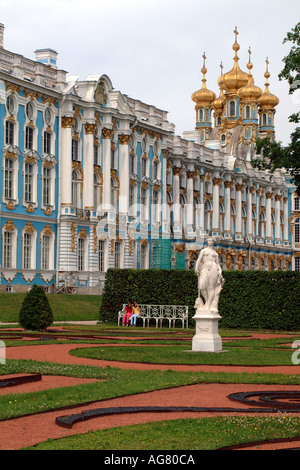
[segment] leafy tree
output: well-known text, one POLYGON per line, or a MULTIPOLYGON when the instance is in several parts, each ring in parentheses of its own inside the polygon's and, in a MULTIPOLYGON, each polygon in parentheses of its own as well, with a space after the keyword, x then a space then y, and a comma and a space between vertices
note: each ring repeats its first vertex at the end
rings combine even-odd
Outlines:
POLYGON ((24 329, 36 331, 43 331, 53 323, 54 319, 52 311, 47 297, 42 287, 37 285, 33 285, 30 291, 28 292, 23 301, 19 316, 19 323, 24 329))
MULTIPOLYGON (((261 139, 257 139, 256 144, 256 152, 257 156, 252 160, 252 166, 261 170, 268 170, 272 173, 277 169, 284 168, 290 173, 292 182, 297 188, 297 193, 300 194, 300 129, 298 126, 291 135, 290 143, 284 147, 281 142, 277 142, 273 141, 268 137, 261 139)), ((289 53, 283 60, 285 65, 279 76, 279 80, 286 79, 289 84, 289 94, 293 94, 295 91, 300 89, 300 21, 292 31, 287 33, 283 43, 290 42, 293 44, 289 53)), ((300 111, 289 116, 289 122, 300 123, 300 111)))

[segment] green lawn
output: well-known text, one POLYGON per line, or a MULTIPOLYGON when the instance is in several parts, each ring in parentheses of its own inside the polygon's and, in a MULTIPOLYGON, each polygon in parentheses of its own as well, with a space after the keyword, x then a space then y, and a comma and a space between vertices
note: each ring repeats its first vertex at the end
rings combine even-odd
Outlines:
POLYGON ((281 415, 277 417, 263 416, 265 417, 235 416, 231 417, 219 416, 213 418, 193 419, 181 419, 162 422, 148 423, 139 425, 106 429, 56 440, 50 440, 27 449, 30 450, 134 450, 165 450, 169 451, 180 450, 213 450, 238 444, 278 438, 291 438, 299 436, 300 418, 281 415))
MULTIPOLYGON (((102 298, 101 296, 93 295, 77 295, 55 294, 47 294, 54 316, 55 321, 71 321, 94 320, 99 320, 99 309, 101 304, 102 298)), ((20 309, 23 301, 26 294, 18 293, 0 293, 0 322, 18 322, 20 309)))

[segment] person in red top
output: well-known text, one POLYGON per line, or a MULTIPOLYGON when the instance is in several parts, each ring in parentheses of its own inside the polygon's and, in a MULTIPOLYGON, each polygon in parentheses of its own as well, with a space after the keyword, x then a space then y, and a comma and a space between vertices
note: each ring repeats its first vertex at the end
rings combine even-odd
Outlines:
POLYGON ((132 315, 133 312, 131 303, 129 302, 125 309, 125 314, 123 316, 123 326, 125 326, 125 322, 128 327, 129 323, 129 320, 132 315))

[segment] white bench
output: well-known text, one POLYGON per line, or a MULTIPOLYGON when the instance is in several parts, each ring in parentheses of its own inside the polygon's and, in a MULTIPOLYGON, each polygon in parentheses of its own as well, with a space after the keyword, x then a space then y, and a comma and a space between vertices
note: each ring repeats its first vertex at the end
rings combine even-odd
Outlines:
MULTIPOLYGON (((173 325, 174 328, 177 320, 180 320, 182 323, 182 328, 188 328, 188 306, 166 305, 139 305, 141 314, 141 318, 143 321, 143 328, 147 322, 148 328, 151 319, 156 320, 156 328, 160 322, 160 327, 162 327, 163 320, 169 320, 169 328, 173 325)), ((118 311, 118 326, 122 325, 122 320, 127 304, 123 304, 122 311, 118 311)))

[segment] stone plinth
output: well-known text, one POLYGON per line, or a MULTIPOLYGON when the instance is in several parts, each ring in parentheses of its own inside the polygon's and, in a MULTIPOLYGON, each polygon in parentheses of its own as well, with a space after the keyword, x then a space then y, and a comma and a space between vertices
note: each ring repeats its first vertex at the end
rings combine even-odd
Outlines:
POLYGON ((218 323, 221 317, 216 310, 203 310, 197 309, 196 314, 193 318, 196 323, 196 333, 192 340, 192 350, 202 352, 218 352, 222 351, 222 340, 218 332, 218 323))

